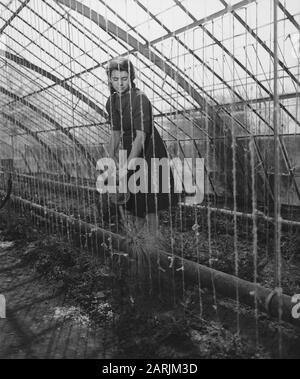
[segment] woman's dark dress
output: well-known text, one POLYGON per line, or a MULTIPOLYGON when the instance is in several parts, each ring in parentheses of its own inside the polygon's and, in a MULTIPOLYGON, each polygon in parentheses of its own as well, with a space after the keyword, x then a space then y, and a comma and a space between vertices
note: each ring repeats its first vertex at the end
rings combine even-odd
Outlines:
MULTIPOLYGON (((127 151, 128 158, 132 148, 133 142, 136 136, 136 131, 140 130, 146 133, 145 149, 141 152, 140 157, 144 158, 148 165, 148 193, 145 194, 140 192, 136 194, 131 193, 130 198, 125 207, 138 217, 143 217, 148 213, 155 213, 160 210, 168 208, 171 205, 175 205, 178 201, 178 195, 174 193, 174 181, 171 169, 169 174, 170 180, 170 193, 162 193, 162 170, 160 170, 159 177, 159 189, 158 193, 151 193, 151 163, 151 158, 167 158, 168 156, 165 145, 153 123, 152 107, 150 102, 146 95, 136 87, 121 95, 115 93, 110 96, 106 104, 106 108, 110 118, 110 122, 113 130, 121 131, 121 148, 127 151)), ((127 175, 132 175, 133 171, 127 175)))

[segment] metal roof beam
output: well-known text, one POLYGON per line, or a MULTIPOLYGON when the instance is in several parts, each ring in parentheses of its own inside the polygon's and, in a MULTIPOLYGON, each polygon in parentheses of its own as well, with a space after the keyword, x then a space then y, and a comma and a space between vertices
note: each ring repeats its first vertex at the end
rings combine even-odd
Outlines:
POLYGON ((278 5, 279 7, 289 20, 296 28, 299 32, 300 30, 300 26, 298 22, 297 22, 295 18, 286 8, 280 1, 278 1, 278 5))
MULTIPOLYGON (((271 97, 266 97, 254 99, 250 99, 248 100, 221 104, 215 107, 220 108, 228 108, 236 106, 240 106, 250 104, 257 104, 269 102, 273 101, 273 96, 271 97)), ((292 92, 294 93, 290 93, 279 95, 279 98, 281 101, 286 100, 295 99, 300 97, 300 93, 298 92, 292 92)))
POLYGON ((30 1, 31 0, 25 0, 21 5, 13 14, 5 23, 0 29, 0 36, 4 31, 12 22, 18 15, 27 5, 30 1))

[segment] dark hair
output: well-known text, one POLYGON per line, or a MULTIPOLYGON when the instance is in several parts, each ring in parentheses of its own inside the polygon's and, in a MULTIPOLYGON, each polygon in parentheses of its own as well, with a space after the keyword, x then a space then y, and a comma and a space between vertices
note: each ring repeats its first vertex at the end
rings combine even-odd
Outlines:
MULTIPOLYGON (((106 71, 109 79, 110 79, 112 72, 112 71, 116 70, 120 71, 124 71, 128 73, 130 77, 131 85, 132 88, 135 88, 135 82, 134 84, 135 76, 135 71, 134 67, 132 63, 129 59, 122 57, 117 57, 109 61, 106 71)), ((115 91, 112 86, 110 82, 109 85, 111 93, 114 93, 115 91)))

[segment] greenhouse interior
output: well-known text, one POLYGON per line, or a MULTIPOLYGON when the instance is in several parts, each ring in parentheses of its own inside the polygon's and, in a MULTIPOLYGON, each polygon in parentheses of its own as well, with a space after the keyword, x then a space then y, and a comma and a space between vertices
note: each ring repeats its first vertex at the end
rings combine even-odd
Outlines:
POLYGON ((0 358, 163 359, 249 359, 300 358, 300 0, 1 0, 0 5, 0 340, 0 358), (143 183, 141 159, 165 158, 169 165, 167 172, 148 171, 145 192, 141 190, 143 183), (123 178, 115 181, 114 191, 107 190, 107 164, 115 162, 113 173, 121 175, 122 162, 115 159, 123 148, 129 161, 123 178), (169 181, 166 193, 160 188, 149 195, 149 186, 166 177, 169 181), (125 177, 134 189, 121 192, 121 182, 125 177))

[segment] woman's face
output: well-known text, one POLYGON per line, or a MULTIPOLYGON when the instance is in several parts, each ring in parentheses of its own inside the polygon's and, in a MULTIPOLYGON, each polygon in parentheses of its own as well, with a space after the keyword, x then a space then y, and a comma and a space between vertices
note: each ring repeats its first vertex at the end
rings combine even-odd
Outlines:
POLYGON ((120 94, 125 92, 129 89, 130 85, 130 81, 129 74, 125 71, 112 70, 110 81, 114 90, 120 94))

